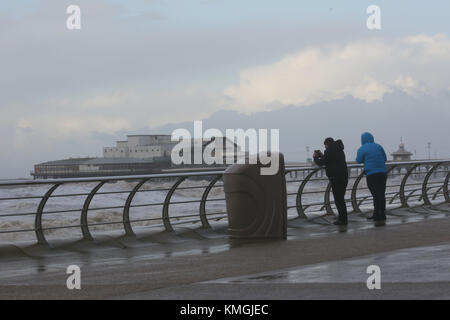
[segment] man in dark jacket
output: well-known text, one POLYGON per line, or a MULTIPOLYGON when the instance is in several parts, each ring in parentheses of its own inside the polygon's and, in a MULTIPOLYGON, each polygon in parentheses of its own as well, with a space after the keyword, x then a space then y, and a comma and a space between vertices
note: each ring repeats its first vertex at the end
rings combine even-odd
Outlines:
POLYGON ((385 193, 386 189, 387 173, 387 169, 385 163, 387 159, 385 152, 382 146, 374 142, 374 138, 372 134, 368 132, 364 132, 361 137, 361 142, 362 146, 358 149, 356 160, 359 163, 364 163, 364 169, 367 181, 367 185, 373 197, 374 207, 374 215, 368 219, 374 219, 376 223, 383 224, 386 219, 385 211, 386 207, 385 193))
POLYGON ((339 215, 338 219, 333 223, 336 225, 347 225, 347 209, 345 199, 345 195, 348 182, 348 172, 344 150, 344 146, 341 140, 334 141, 334 139, 329 137, 324 140, 325 149, 324 153, 319 152, 315 152, 313 156, 314 161, 317 165, 326 167, 326 174, 330 181, 335 202, 339 215))

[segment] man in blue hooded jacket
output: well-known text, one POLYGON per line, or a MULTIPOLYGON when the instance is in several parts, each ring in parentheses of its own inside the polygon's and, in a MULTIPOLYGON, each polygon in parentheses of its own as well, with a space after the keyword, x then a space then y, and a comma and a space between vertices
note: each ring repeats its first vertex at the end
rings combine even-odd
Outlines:
POLYGON ((361 137, 361 142, 362 146, 358 149, 356 160, 359 163, 364 163, 364 169, 367 181, 367 185, 373 197, 374 205, 374 215, 368 219, 373 219, 377 222, 383 222, 387 219, 385 214, 386 206, 385 193, 386 189, 387 171, 386 164, 387 158, 384 150, 382 146, 374 142, 374 138, 372 134, 368 132, 364 132, 361 137))

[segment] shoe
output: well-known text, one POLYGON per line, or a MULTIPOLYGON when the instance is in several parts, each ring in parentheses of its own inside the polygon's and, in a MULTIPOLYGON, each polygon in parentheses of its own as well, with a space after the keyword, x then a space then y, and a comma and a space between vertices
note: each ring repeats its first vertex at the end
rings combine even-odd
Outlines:
POLYGON ((375 218, 374 215, 370 215, 372 216, 367 216, 366 219, 369 220, 373 220, 375 218))
POLYGON ((334 222, 332 223, 335 225, 347 225, 347 221, 343 221, 337 220, 334 222))
POLYGON ((386 222, 386 219, 376 219, 378 220, 374 220, 375 224, 376 227, 381 226, 385 226, 386 222))

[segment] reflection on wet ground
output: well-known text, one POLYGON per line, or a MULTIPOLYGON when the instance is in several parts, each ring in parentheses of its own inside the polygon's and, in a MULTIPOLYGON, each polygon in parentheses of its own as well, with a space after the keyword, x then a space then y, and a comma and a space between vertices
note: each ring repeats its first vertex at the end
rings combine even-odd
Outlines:
POLYGON ((381 283, 394 283, 398 282, 409 283, 432 282, 450 282, 450 243, 438 245, 404 249, 368 256, 292 268, 230 278, 219 279, 202 283, 228 283, 243 284, 272 283, 276 284, 301 283, 365 283, 369 275, 366 268, 371 265, 376 265, 380 267, 381 273, 381 283))
MULTIPOLYGON (((244 239, 231 239, 227 234, 227 225, 224 221, 211 229, 178 227, 175 232, 152 231, 132 237, 120 235, 99 235, 95 241, 79 240, 67 240, 53 243, 49 246, 43 246, 35 244, 0 244, 0 262, 2 266, 1 279, 24 274, 47 272, 66 264, 68 260, 80 265, 123 264, 155 259, 182 256, 213 254, 256 243, 274 240, 244 239)), ((334 216, 327 216, 304 219, 290 217, 288 224, 288 236, 286 240, 318 238, 340 233, 353 233, 368 229, 375 228, 374 223, 365 218, 372 213, 362 213, 358 214, 350 214, 348 226, 336 226, 332 224, 334 216)), ((450 204, 445 204, 438 207, 421 207, 393 210, 388 213, 387 227, 401 224, 446 217, 450 216, 450 204)), ((276 275, 277 279, 282 276, 276 275)))

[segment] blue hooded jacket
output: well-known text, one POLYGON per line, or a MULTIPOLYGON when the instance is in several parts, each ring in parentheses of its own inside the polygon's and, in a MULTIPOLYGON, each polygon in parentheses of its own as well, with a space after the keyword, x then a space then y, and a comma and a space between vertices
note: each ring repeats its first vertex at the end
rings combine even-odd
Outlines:
POLYGON ((361 135, 361 142, 362 146, 358 150, 356 160, 359 163, 364 163, 364 168, 366 176, 387 171, 385 163, 387 159, 385 152, 382 146, 374 142, 374 138, 372 134, 366 132, 361 135))

